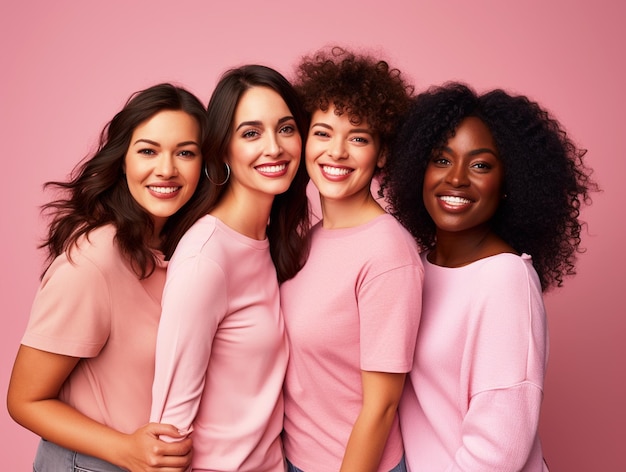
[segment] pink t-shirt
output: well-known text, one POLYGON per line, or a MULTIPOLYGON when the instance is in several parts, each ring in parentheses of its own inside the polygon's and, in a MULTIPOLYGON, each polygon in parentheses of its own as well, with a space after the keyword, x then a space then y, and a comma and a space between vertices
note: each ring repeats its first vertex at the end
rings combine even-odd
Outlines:
POLYGON ((425 272, 422 316, 414 363, 399 409, 407 463, 410 472, 503 472, 508 471, 539 472, 546 471, 537 431, 548 350, 547 327, 540 283, 528 255, 499 254, 459 268, 447 268, 433 265, 422 255, 425 272))
MULTIPOLYGON (((409 234, 392 216, 384 214, 363 225, 352 228, 326 230, 319 224, 313 228, 310 255, 303 269, 292 279, 281 285, 281 299, 290 345, 290 356, 285 385, 285 422, 284 441, 286 456, 295 466, 304 470, 318 472, 339 470, 350 434, 362 406, 361 371, 400 373, 411 370, 421 307, 422 266, 415 243, 409 234)), ((396 417, 378 470, 388 471, 400 462, 403 451, 398 421, 396 417)))
POLYGON ((66 253, 58 256, 45 274, 34 301, 29 322, 21 344, 45 351, 82 358, 63 386, 59 398, 89 417, 118 431, 131 433, 148 422, 154 369, 154 355, 161 297, 165 278, 166 264, 162 261, 149 278, 140 281, 130 267, 127 259, 123 257, 114 242, 115 227, 106 225, 91 232, 87 241, 84 237, 79 240, 79 247, 71 249, 69 262, 66 253))
POLYGON ((151 420, 175 425, 181 430, 193 430, 194 448, 192 467, 195 471, 284 472, 284 464, 280 436, 284 414, 282 388, 288 357, 288 349, 280 306, 276 271, 270 256, 268 240, 258 241, 238 233, 210 214, 196 222, 182 238, 170 262, 163 297, 163 309, 158 334, 155 376, 151 420))

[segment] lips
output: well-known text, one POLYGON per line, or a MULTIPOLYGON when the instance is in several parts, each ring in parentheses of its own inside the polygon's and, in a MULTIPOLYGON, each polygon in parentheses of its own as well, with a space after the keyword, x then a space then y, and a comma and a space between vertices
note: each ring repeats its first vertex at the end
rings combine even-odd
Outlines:
POLYGON ((283 174, 287 167, 287 163, 282 163, 278 164, 270 164, 260 165, 254 168, 259 172, 266 175, 279 174, 283 174))
POLYGON ((345 167, 339 167, 326 165, 322 165, 321 168, 323 173, 332 176, 344 176, 354 171, 352 169, 345 167))
POLYGON ((450 206, 454 206, 455 207, 459 206, 463 206, 471 203, 471 200, 468 199, 463 197, 443 195, 444 196, 438 196, 437 198, 441 201, 450 206))

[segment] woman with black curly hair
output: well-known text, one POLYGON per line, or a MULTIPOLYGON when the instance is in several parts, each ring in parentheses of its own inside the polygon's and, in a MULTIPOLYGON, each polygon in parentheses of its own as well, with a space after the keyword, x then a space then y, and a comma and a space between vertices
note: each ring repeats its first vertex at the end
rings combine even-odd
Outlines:
POLYGON ((412 232, 422 250, 424 270, 423 307, 414 363, 399 409, 408 467, 412 471, 547 471, 537 431, 548 350, 547 327, 542 292, 562 283, 564 276, 574 274, 575 256, 579 246, 581 227, 579 212, 581 204, 590 202, 589 193, 596 189, 583 162, 584 151, 576 147, 556 120, 535 102, 497 89, 479 96, 464 84, 452 83, 420 93, 398 135, 384 182, 392 213, 412 232))
POLYGON ((285 399, 284 447, 291 471, 405 471, 397 410, 406 375, 411 369, 421 306, 422 267, 415 242, 407 231, 377 203, 370 190, 372 179, 388 159, 388 146, 398 122, 408 109, 412 90, 397 70, 380 60, 336 48, 302 59, 295 84, 311 117, 305 153, 307 170, 320 195, 322 220, 312 228, 309 258, 300 272, 281 286, 281 302, 290 345, 290 358, 284 387, 285 399))

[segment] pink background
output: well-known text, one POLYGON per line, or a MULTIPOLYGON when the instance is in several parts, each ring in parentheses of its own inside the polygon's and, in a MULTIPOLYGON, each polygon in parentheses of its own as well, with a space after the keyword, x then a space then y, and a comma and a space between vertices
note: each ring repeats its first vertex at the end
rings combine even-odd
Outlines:
MULTIPOLYGON (((529 95, 553 111, 580 145, 588 149, 588 161, 604 191, 594 196, 594 204, 582 213, 589 226, 583 241, 588 251, 579 258, 578 275, 567 280, 564 288, 547 296, 551 337, 551 351, 541 428, 546 457, 553 471, 626 470, 623 441, 626 424, 626 342, 624 251, 626 213, 618 185, 626 174, 624 150, 616 137, 623 136, 626 79, 624 58, 626 6, 621 0, 585 2, 557 1, 545 2, 370 0, 258 1, 215 2, 186 0, 88 1, 3 1, 0 10, 0 146, 4 195, 0 200, 2 220, 1 240, 6 255, 0 290, 3 303, 0 351, 0 400, 3 405, 13 359, 24 329, 41 268, 41 253, 35 249, 44 227, 37 208, 47 199, 40 188, 44 181, 63 178, 94 144, 101 127, 116 113, 131 92, 164 80, 184 84, 206 102, 220 73, 228 67, 252 61, 274 66, 289 76, 300 55, 331 42, 381 51, 421 89, 451 79, 464 80, 481 90, 498 86, 529 95)), ((0 446, 3 470, 27 471, 38 439, 12 421, 3 406, 0 411, 0 446)))

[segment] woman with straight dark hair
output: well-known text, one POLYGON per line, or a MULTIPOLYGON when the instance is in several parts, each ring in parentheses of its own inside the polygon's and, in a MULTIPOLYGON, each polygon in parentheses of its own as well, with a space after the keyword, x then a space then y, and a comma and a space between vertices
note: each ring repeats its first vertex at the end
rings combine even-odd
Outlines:
POLYGON ((63 194, 43 208, 53 215, 43 247, 48 251, 48 264, 32 308, 30 320, 15 362, 8 392, 8 411, 16 421, 42 437, 34 464, 36 472, 95 471, 185 471, 191 460, 191 439, 172 444, 157 439, 161 433, 181 437, 172 425, 148 424, 156 339, 167 265, 161 248, 175 246, 172 230, 206 185, 200 178, 202 170, 202 147, 207 135, 207 120, 203 104, 185 89, 168 84, 160 84, 134 94, 102 131, 98 150, 77 168, 68 182, 49 182, 45 185, 59 188, 63 194))
POLYGON ((293 277, 305 261, 307 249, 308 206, 306 196, 307 175, 302 157, 302 134, 307 130, 307 121, 294 90, 287 80, 275 70, 259 65, 248 65, 227 71, 220 80, 208 104, 209 129, 208 148, 204 155, 206 180, 211 183, 207 192, 178 229, 182 236, 169 265, 157 345, 156 370, 153 392, 152 420, 174 424, 180 431, 193 432, 194 442, 193 470, 230 471, 285 471, 280 435, 283 423, 282 387, 288 358, 288 350, 279 298, 278 283, 293 277))

